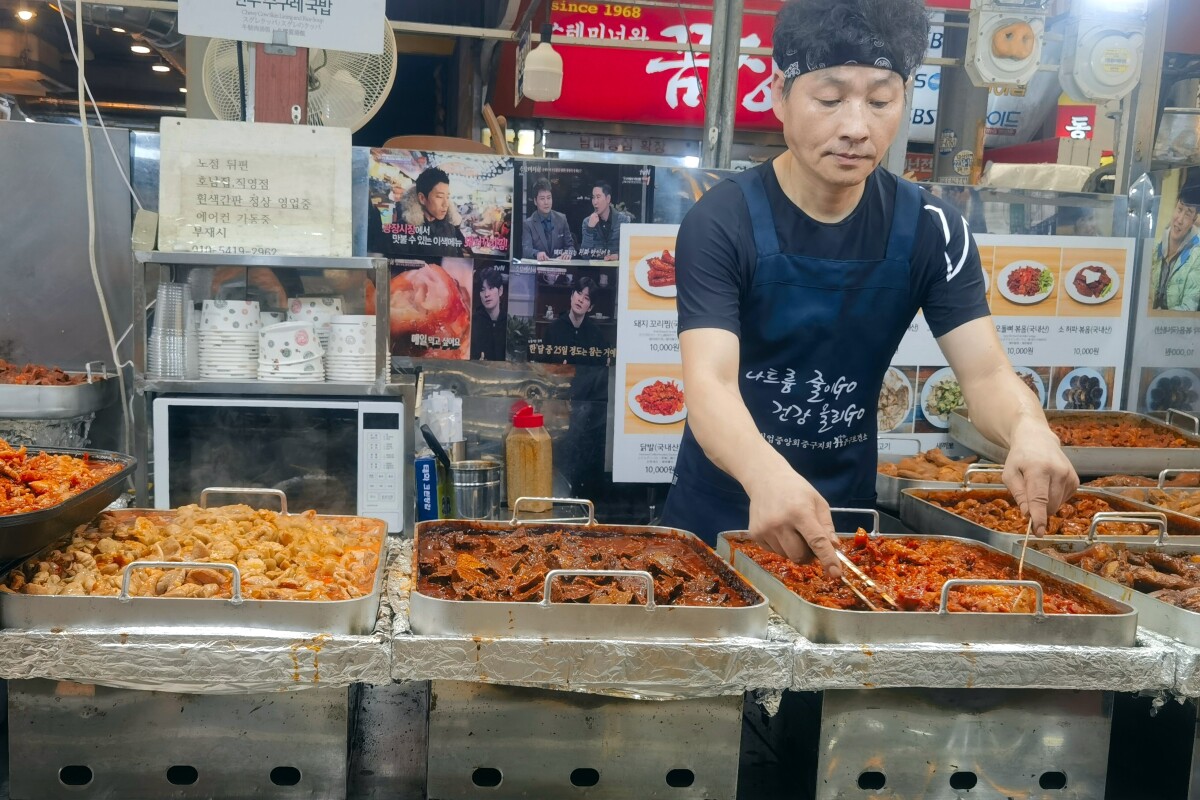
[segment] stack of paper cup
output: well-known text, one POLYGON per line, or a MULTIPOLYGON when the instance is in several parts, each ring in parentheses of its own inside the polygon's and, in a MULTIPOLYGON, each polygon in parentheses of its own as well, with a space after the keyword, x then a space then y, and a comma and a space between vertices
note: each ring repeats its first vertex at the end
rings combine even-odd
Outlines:
POLYGON ((263 327, 281 323, 287 321, 287 313, 282 311, 277 312, 267 311, 260 311, 259 317, 263 327))
POLYGON ((339 383, 367 383, 375 381, 376 339, 376 318, 372 315, 337 315, 332 318, 331 325, 330 344, 326 354, 326 376, 328 381, 339 383))
POLYGON ((291 300, 288 307, 288 320, 311 323, 314 328, 323 348, 328 349, 331 332, 330 328, 333 317, 342 314, 343 303, 341 297, 298 297, 291 300))
POLYGON ((319 382, 325 380, 322 348, 311 323, 296 321, 277 324, 265 328, 260 332, 257 371, 258 380, 273 382, 319 382))
POLYGON ((205 380, 238 380, 253 379, 256 375, 256 363, 258 351, 258 334, 262 326, 259 316, 260 310, 258 301, 224 300, 204 300, 201 311, 199 345, 199 377, 205 380))

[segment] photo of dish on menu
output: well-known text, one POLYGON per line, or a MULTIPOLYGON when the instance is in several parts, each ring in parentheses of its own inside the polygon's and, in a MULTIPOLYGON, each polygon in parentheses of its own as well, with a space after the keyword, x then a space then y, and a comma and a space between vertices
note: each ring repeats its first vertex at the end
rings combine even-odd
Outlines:
POLYGON ((484 255, 509 256, 513 197, 513 160, 505 157, 403 150, 371 149, 368 175, 367 250, 394 259, 480 256, 484 255))
POLYGON ((654 167, 567 161, 522 161, 516 166, 519 205, 515 212, 513 258, 525 261, 616 261, 619 257, 620 230, 623 225, 643 222, 650 211, 654 167))

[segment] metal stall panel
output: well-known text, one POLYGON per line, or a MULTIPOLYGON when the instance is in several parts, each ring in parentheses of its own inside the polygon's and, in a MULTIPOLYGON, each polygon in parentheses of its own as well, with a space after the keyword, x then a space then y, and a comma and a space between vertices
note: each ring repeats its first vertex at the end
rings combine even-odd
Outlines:
POLYGON ((815 798, 819 799, 875 797, 920 798, 931 800, 967 797, 1001 800, 1012 797, 1093 800, 1104 797, 1112 714, 1112 693, 1075 691, 894 689, 890 690, 841 690, 824 692, 815 798))
POLYGON ((622 800, 660 798, 732 800, 736 795, 743 696, 667 701, 642 701, 537 689, 439 681, 432 683, 427 797, 434 800, 576 797, 622 800))
POLYGON ((10 789, 12 800, 52 800, 56 798, 120 798, 126 800, 169 798, 346 798, 347 728, 347 689, 329 689, 234 695, 201 695, 129 690, 37 679, 9 681, 9 727, 10 789))
POLYGON ((430 685, 428 681, 359 686, 352 696, 355 700, 356 716, 352 737, 349 796, 357 800, 424 800, 428 746, 428 722, 430 685))

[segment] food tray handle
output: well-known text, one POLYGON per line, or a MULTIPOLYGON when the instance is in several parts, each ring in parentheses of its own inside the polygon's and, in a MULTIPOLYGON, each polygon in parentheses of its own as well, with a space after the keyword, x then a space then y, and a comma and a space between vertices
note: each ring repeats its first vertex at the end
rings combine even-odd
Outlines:
POLYGON ((232 595, 230 603, 234 605, 239 605, 243 603, 240 570, 235 564, 218 562, 177 562, 155 561, 138 561, 128 564, 123 572, 122 585, 117 599, 122 602, 127 602, 132 599, 129 593, 129 585, 132 573, 135 569, 148 568, 177 569, 199 569, 203 568, 228 571, 232 572, 232 595))
MULTIPOLYGON (((520 510, 523 503, 536 502, 565 505, 583 506, 587 511, 586 525, 590 526, 595 525, 595 511, 593 502, 587 499, 575 498, 529 497, 518 497, 514 503, 512 509, 513 514, 510 524, 517 524, 522 521, 520 517, 520 510)), ((549 519, 539 518, 537 522, 558 523, 574 523, 579 524, 581 517, 569 517, 549 519)))
POLYGON ((1162 470, 1159 474, 1158 479, 1157 488, 1162 489, 1166 488, 1166 481, 1169 475, 1174 475, 1193 474, 1200 473, 1200 469, 1189 469, 1169 468, 1162 470))
POLYGON ((1099 512, 1094 515, 1088 530, 1087 542, 1095 542, 1099 525, 1106 523, 1148 524, 1158 528, 1159 533, 1155 543, 1161 545, 1167 536, 1167 520, 1165 514, 1158 512, 1099 512))
POLYGON ((1177 409, 1168 409, 1166 416, 1166 423, 1169 425, 1174 425, 1173 421, 1173 417, 1178 416, 1184 417, 1192 422, 1192 435, 1200 435, 1200 418, 1196 415, 1177 409))
POLYGON ((971 483, 971 476, 977 474, 982 474, 1003 473, 1004 468, 1002 465, 988 464, 971 464, 964 472, 962 483, 963 488, 969 487, 971 483))
POLYGON ((957 586, 1014 586, 1034 589, 1036 597, 1035 614, 1040 617, 1045 617, 1043 587, 1037 581, 1021 580, 960 579, 950 579, 943 584, 938 612, 941 615, 948 614, 948 603, 950 590, 957 586))
POLYGON ((640 570, 599 570, 577 569, 556 569, 548 572, 545 579, 543 598, 540 605, 547 607, 552 606, 551 595, 551 584, 558 577, 615 577, 638 578, 646 581, 647 600, 644 606, 647 610, 655 609, 656 605, 654 598, 654 587, 653 578, 648 571, 640 570))
POLYGON ((869 533, 872 537, 878 535, 880 531, 880 513, 874 509, 870 509, 847 507, 831 507, 829 512, 834 513, 867 514, 872 517, 872 527, 869 533))
POLYGON ((202 490, 199 504, 201 508, 207 508, 207 499, 210 494, 252 494, 278 497, 280 503, 280 514, 289 515, 286 492, 278 489, 257 488, 219 487, 209 487, 202 490))
POLYGON ((106 362, 98 360, 85 363, 85 370, 87 377, 87 383, 90 384, 97 379, 106 379, 109 377, 106 362))

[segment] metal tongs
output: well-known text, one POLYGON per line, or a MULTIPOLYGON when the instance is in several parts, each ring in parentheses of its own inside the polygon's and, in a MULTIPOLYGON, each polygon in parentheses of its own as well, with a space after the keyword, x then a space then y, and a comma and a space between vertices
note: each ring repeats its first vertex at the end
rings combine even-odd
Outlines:
MULTIPOLYGON (((860 581, 883 599, 893 610, 900 610, 898 603, 888 594, 884 591, 857 566, 854 562, 839 549, 834 550, 842 565, 860 581)), ((879 611, 880 609, 868 599, 864 593, 843 573, 842 578, 843 583, 872 611, 879 611)))

